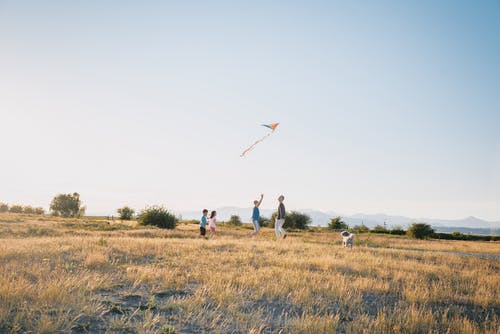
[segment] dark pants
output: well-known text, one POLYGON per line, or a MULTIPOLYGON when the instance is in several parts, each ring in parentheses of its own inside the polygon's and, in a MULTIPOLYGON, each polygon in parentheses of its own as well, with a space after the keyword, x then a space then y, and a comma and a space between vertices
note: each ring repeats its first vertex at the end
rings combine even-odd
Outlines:
POLYGON ((205 236, 206 234, 206 228, 201 226, 200 227, 200 234, 201 236, 205 236))

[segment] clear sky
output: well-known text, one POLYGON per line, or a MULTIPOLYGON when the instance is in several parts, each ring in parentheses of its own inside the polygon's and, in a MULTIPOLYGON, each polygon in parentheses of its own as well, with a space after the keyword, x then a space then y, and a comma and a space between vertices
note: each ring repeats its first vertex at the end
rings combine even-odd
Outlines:
POLYGON ((162 204, 177 211, 226 206, 249 206, 261 191, 267 195, 262 207, 273 208, 280 193, 285 194, 288 209, 334 210, 346 214, 358 212, 400 214, 415 217, 457 218, 471 215, 490 220, 500 220, 500 1, 76 1, 0 1, 0 201, 45 206, 59 192, 79 192, 90 213, 110 212, 127 203, 137 209, 149 204, 162 204), (244 148, 267 132, 260 123, 281 122, 277 132, 243 159, 239 157, 244 148))

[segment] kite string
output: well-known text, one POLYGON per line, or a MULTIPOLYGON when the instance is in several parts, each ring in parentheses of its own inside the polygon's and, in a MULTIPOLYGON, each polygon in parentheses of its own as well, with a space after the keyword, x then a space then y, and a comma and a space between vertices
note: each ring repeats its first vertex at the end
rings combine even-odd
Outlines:
POLYGON ((263 141, 273 133, 275 131, 272 131, 264 136, 258 140, 244 151, 243 152, 240 156, 240 157, 244 157, 246 154, 248 152, 253 149, 256 145, 263 141))

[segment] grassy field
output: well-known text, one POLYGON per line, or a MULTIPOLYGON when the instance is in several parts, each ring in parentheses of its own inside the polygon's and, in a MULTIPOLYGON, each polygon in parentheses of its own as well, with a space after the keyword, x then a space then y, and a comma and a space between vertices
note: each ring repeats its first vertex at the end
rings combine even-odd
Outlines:
POLYGON ((223 227, 215 240, 199 240, 197 225, 180 225, 173 231, 137 227, 134 223, 107 222, 103 219, 66 219, 38 216, 0 214, 0 333, 107 332, 134 333, 416 333, 497 333, 500 326, 500 277, 500 242, 438 241, 418 241, 405 238, 376 235, 360 235, 353 250, 341 249, 339 234, 324 231, 291 233, 287 239, 276 242, 272 229, 266 229, 256 238, 248 238, 250 229, 223 227), (457 255, 450 252, 487 253, 494 258, 457 255))

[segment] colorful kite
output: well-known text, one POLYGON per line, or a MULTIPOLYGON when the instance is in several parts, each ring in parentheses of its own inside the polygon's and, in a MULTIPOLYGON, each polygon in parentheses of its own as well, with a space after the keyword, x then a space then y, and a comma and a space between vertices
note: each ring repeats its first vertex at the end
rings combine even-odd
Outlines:
POLYGON ((266 127, 273 130, 258 140, 244 151, 243 152, 240 156, 241 157, 243 157, 258 144, 266 139, 275 131, 279 124, 280 123, 273 123, 269 124, 262 124, 262 126, 266 127))

